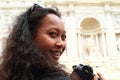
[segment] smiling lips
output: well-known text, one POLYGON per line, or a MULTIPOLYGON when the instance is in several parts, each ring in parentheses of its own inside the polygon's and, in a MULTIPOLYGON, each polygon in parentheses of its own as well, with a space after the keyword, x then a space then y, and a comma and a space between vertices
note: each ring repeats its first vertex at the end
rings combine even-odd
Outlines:
POLYGON ((58 60, 60 57, 62 53, 62 51, 51 51, 51 56, 52 54, 53 59, 58 60))

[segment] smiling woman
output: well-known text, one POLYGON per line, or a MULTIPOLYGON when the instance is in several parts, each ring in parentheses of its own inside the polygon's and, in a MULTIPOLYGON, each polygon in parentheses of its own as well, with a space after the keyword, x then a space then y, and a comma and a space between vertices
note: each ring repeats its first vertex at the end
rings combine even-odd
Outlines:
POLYGON ((17 21, 13 27, 12 31, 9 36, 6 47, 3 53, 3 61, 0 67, 0 80, 50 80, 54 79, 55 80, 59 79, 64 80, 70 80, 67 73, 59 66, 59 59, 61 55, 65 49, 66 45, 66 40, 65 42, 66 36, 66 34, 64 26, 62 21, 61 21, 59 12, 49 8, 43 8, 40 6, 36 4, 35 4, 31 7, 25 12, 19 16, 18 17, 16 21, 17 21))
POLYGON ((58 60, 65 49, 66 45, 65 38, 66 38, 65 29, 63 24, 59 17, 53 14, 47 14, 43 20, 41 25, 38 29, 35 37, 35 41, 40 49, 41 49, 43 53, 47 53, 46 54, 51 56, 52 58, 50 59, 53 59, 58 62, 58 60))
MULTIPOLYGON (((56 11, 50 8, 43 8, 40 6, 36 4, 33 5, 33 6, 28 9, 24 13, 19 16, 15 22, 15 25, 13 25, 13 28, 7 40, 6 46, 3 53, 3 61, 1 65, 0 66, 0 80, 77 80, 81 80, 77 74, 73 75, 76 77, 73 79, 74 78, 70 75, 72 74, 69 74, 61 67, 59 63, 59 59, 66 47, 66 32, 62 21, 61 20, 59 12, 56 11)), ((101 76, 99 77, 103 80, 104 80, 101 76)), ((95 75, 95 77, 94 80, 97 80, 95 75)))

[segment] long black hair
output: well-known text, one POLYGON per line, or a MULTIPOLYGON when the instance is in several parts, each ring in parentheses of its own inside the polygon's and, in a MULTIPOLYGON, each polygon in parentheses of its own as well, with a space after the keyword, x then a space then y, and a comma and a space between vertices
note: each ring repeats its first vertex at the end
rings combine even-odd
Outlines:
POLYGON ((46 15, 51 13, 56 15, 56 16, 60 17, 60 16, 59 12, 53 9, 49 8, 43 8, 36 4, 33 4, 35 5, 31 7, 25 11, 25 12, 18 16, 16 21, 15 22, 13 26, 13 28, 7 40, 6 46, 3 52, 3 60, 0 66, 0 80, 34 80, 35 78, 34 74, 36 74, 43 71, 48 73, 55 70, 58 70, 64 73, 64 71, 56 66, 56 63, 50 61, 53 61, 46 55, 41 53, 40 49, 38 48, 33 39, 34 39, 35 35, 36 35, 36 31, 41 22, 46 15))

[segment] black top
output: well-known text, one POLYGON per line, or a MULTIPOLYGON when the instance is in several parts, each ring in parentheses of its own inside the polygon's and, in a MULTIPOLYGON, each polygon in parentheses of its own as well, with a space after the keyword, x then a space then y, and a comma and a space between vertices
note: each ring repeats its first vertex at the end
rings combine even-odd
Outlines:
POLYGON ((58 72, 53 72, 55 73, 52 73, 49 75, 44 76, 41 80, 71 80, 69 77, 58 72))
POLYGON ((42 72, 35 74, 34 79, 35 80, 71 80, 68 76, 61 73, 57 71, 56 71, 49 73, 44 72, 40 73, 42 72))

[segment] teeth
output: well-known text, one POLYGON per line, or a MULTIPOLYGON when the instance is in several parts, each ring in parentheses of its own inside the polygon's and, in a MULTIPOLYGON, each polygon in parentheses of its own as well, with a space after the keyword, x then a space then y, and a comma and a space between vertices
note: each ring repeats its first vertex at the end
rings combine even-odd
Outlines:
POLYGON ((56 52, 54 53, 52 54, 54 55, 60 55, 60 52, 56 52))
POLYGON ((60 58, 61 54, 61 52, 59 51, 51 51, 52 57, 57 60, 60 58))
POLYGON ((56 54, 57 53, 61 53, 61 51, 51 51, 51 52, 56 54))

